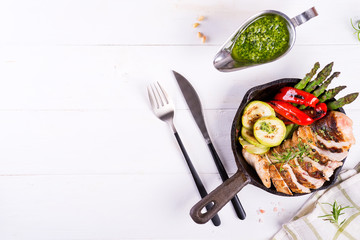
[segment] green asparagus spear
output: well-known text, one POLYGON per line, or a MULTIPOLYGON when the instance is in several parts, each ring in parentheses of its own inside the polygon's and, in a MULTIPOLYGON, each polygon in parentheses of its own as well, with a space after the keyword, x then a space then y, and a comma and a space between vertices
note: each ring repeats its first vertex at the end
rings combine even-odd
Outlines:
POLYGON ((337 109, 343 106, 352 102, 358 97, 359 93, 357 91, 356 93, 352 93, 347 95, 343 97, 338 99, 338 100, 327 103, 327 105, 328 109, 332 110, 337 109))
POLYGON ((334 72, 323 84, 314 91, 313 92, 312 94, 317 97, 321 95, 327 88, 331 82, 334 78, 339 76, 340 72, 334 72))
POLYGON ((333 64, 333 62, 332 62, 327 65, 320 71, 315 79, 306 86, 305 91, 307 92, 311 92, 327 78, 330 74, 332 70, 333 64))
POLYGON ((338 86, 338 87, 331 89, 328 90, 319 97, 319 102, 324 102, 334 97, 342 90, 346 88, 346 86, 338 86))
POLYGON ((296 89, 300 89, 300 90, 305 88, 308 83, 316 73, 317 71, 320 67, 320 66, 319 62, 316 62, 310 72, 306 74, 306 76, 298 83, 294 86, 296 89))

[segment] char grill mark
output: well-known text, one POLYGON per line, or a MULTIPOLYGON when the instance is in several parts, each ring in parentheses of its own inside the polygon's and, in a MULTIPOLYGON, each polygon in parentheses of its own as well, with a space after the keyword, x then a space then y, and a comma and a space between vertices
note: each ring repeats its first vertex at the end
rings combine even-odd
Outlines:
POLYGON ((280 162, 278 161, 280 160, 273 156, 281 156, 286 151, 288 150, 282 146, 286 146, 289 147, 290 141, 288 140, 281 145, 272 149, 270 153, 266 154, 267 155, 269 160, 271 161, 273 166, 275 166, 279 173, 281 177, 284 181, 286 185, 290 188, 292 192, 299 193, 306 193, 310 192, 310 189, 300 184, 293 169, 292 163, 290 162, 280 162))
POLYGON ((343 160, 347 155, 348 153, 347 149, 345 152, 342 148, 333 147, 335 148, 329 148, 322 146, 325 144, 321 144, 322 148, 316 145, 317 140, 315 136, 308 126, 300 126, 297 131, 296 130, 297 135, 293 136, 293 141, 294 141, 298 142, 299 138, 303 143, 308 145, 311 149, 313 157, 310 158, 316 159, 322 163, 325 164, 330 160, 339 161, 343 160), (332 151, 328 150, 332 149, 332 151))
POLYGON ((313 143, 313 140, 311 135, 309 136, 305 131, 304 132, 302 127, 299 127, 298 130, 293 133, 292 140, 292 145, 296 146, 298 143, 303 144, 309 146, 309 153, 312 159, 323 164, 326 164, 330 159, 326 156, 319 154, 315 149, 311 147, 311 143, 313 143))
POLYGON ((301 168, 299 162, 301 162, 304 160, 299 161, 295 158, 296 159, 292 159, 290 162, 291 167, 299 183, 308 188, 312 189, 316 189, 320 187, 324 184, 325 180, 323 179, 317 179, 310 176, 308 172, 301 168))
POLYGON ((338 115, 333 112, 335 111, 329 111, 326 116, 318 121, 311 125, 311 129, 317 134, 327 141, 344 142, 345 138, 342 132, 339 128, 337 119, 338 115))
POLYGON ((282 177, 291 190, 292 192, 299 193, 309 193, 310 191, 310 189, 300 184, 297 179, 291 167, 287 164, 275 164, 276 167, 279 171, 282 177))
POLYGON ((299 164, 301 168, 307 172, 311 177, 318 179, 324 178, 324 176, 323 171, 316 167, 313 160, 309 158, 303 158, 303 161, 298 161, 299 164))
POLYGON ((316 146, 324 150, 325 150, 329 151, 333 153, 340 153, 344 151, 344 149, 335 147, 328 147, 320 141, 318 141, 320 140, 316 141, 316 146))
POLYGON ((323 139, 321 136, 317 135, 316 136, 316 141, 320 142, 322 144, 326 146, 324 147, 330 148, 334 148, 332 147, 339 148, 340 148, 344 150, 349 150, 350 146, 351 148, 351 143, 346 141, 342 142, 337 142, 323 139))

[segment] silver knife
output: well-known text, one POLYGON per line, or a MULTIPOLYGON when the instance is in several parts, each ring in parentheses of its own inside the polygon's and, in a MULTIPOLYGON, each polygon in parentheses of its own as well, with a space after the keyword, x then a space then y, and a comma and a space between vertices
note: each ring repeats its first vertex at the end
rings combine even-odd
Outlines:
MULTIPOLYGON (((172 71, 175 77, 188 106, 192 115, 204 138, 208 146, 220 175, 223 181, 225 181, 229 178, 223 165, 212 143, 208 133, 203 115, 201 104, 200 100, 195 90, 188 80, 180 74, 175 71, 172 71)), ((236 196, 231 200, 234 207, 236 213, 239 218, 243 220, 247 216, 237 196, 236 196)))

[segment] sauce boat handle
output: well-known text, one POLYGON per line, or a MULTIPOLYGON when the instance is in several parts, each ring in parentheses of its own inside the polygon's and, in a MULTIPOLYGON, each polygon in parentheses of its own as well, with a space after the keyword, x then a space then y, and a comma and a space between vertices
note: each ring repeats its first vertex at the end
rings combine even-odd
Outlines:
POLYGON ((291 19, 292 24, 296 27, 306 22, 312 18, 317 16, 318 14, 315 8, 316 7, 312 7, 304 12, 292 18, 291 19))

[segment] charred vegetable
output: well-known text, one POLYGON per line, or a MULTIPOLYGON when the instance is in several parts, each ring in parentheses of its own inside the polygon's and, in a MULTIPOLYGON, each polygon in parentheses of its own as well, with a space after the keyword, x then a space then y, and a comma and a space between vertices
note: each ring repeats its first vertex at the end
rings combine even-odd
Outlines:
MULTIPOLYGON (((310 92, 316 97, 318 97, 320 104, 330 100, 335 97, 338 93, 347 86, 339 86, 330 90, 326 90, 326 89, 334 78, 339 76, 340 72, 334 72, 329 78, 325 80, 326 77, 330 75, 333 66, 333 62, 325 66, 319 73, 314 81, 308 83, 314 75, 320 66, 317 61, 314 66, 310 73, 307 73, 305 77, 297 84, 294 87, 298 89, 303 89, 308 92, 310 92), (321 85, 320 86, 316 88, 317 85, 321 85)), ((339 102, 334 100, 333 103, 328 103, 327 108, 331 109, 335 109, 343 106, 355 100, 358 94, 354 93, 339 102)), ((315 120, 317 120, 326 114, 324 111, 325 108, 323 104, 316 108, 304 110, 306 111, 304 112, 315 120)), ((296 124, 287 126, 289 133, 293 132, 297 125, 296 124)), ((300 109, 306 109, 306 106, 302 105, 304 106, 300 106, 300 109)), ((291 134, 288 134, 287 138, 291 136, 291 134)))
POLYGON ((353 94, 349 94, 343 97, 338 99, 338 100, 327 103, 327 107, 332 110, 337 109, 343 106, 352 102, 358 97, 359 93, 351 93, 353 94))
POLYGON ((263 145, 268 147, 272 147, 280 145, 284 138, 285 138, 286 130, 285 124, 279 119, 273 116, 268 116, 270 117, 263 117, 256 121, 254 125, 254 135, 257 140, 263 145))
POLYGON ((326 115, 327 111, 327 105, 324 103, 320 103, 316 105, 315 108, 307 109, 306 108, 303 112, 305 113, 313 119, 314 121, 318 120, 326 115))
POLYGON ((270 105, 265 102, 259 101, 251 101, 245 108, 242 117, 242 126, 248 129, 252 129, 255 122, 260 118, 266 116, 275 116, 275 113, 273 109, 270 105))
POLYGON ((291 121, 299 125, 308 125, 314 122, 314 120, 305 113, 301 111, 301 110, 294 106, 289 103, 282 101, 281 101, 274 100, 269 102, 269 103, 274 109, 277 113, 291 121))
POLYGON ((305 91, 307 92, 311 92, 327 78, 330 74, 332 70, 333 64, 333 62, 330 63, 324 67, 324 69, 319 72, 316 78, 305 87, 305 91))
POLYGON ((324 102, 333 98, 342 90, 346 88, 346 86, 338 86, 338 87, 328 90, 323 94, 320 96, 319 100, 320 102, 324 102))
POLYGON ((289 87, 285 87, 281 89, 279 93, 275 95, 274 99, 277 100, 284 101, 297 104, 308 106, 315 107, 316 105, 319 101, 317 97, 310 93, 295 88, 289 87))
POLYGON ((253 131, 253 129, 249 130, 251 129, 247 129, 244 127, 242 127, 241 131, 241 135, 245 140, 251 144, 261 148, 262 146, 263 148, 266 147, 262 145, 255 137, 253 131))
POLYGON ((340 72, 336 72, 334 73, 319 87, 313 92, 313 95, 316 97, 320 96, 324 91, 325 93, 325 91, 331 82, 334 78, 339 76, 340 74, 340 72))
POLYGON ((239 141, 243 148, 244 149, 248 152, 254 154, 263 154, 267 152, 271 148, 263 146, 262 147, 258 147, 252 144, 251 144, 245 140, 241 137, 239 137, 239 141))
POLYGON ((305 88, 309 81, 311 81, 312 77, 316 74, 317 70, 321 67, 320 66, 319 62, 316 62, 314 65, 314 66, 309 73, 307 73, 305 77, 298 83, 294 86, 296 89, 300 89, 300 90, 305 88))

